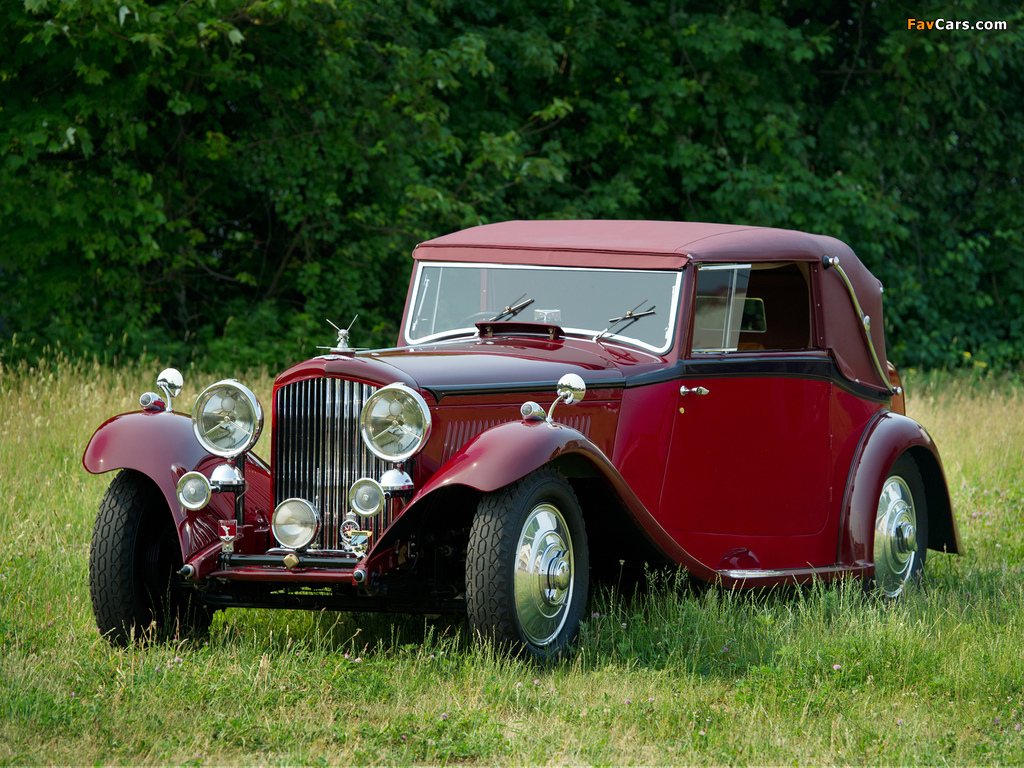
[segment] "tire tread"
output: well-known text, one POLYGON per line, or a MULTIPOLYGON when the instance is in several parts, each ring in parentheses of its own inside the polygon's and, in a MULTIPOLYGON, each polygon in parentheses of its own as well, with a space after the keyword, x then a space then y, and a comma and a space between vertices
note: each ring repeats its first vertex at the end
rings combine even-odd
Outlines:
MULTIPOLYGON (((162 497, 149 479, 134 470, 122 470, 112 481, 100 504, 93 530, 89 559, 90 596, 98 630, 113 643, 124 646, 136 641, 160 637, 167 633, 195 634, 203 632, 210 625, 211 613, 193 593, 171 590, 173 573, 160 573, 140 550, 141 537, 172 537, 170 514, 162 497)), ((164 542, 156 546, 178 546, 175 537, 173 543, 164 542)), ((180 564, 180 551, 174 550, 180 564)))
MULTIPOLYGON (((468 614, 474 631, 504 649, 515 649, 522 646, 514 610, 514 584, 507 572, 516 555, 513 551, 519 535, 519 519, 523 512, 523 504, 547 484, 554 484, 569 495, 579 511, 579 501, 571 486, 560 473, 553 469, 542 468, 496 491, 486 494, 480 499, 470 533, 467 554, 466 594, 468 614)), ((587 544, 581 515, 582 541, 575 542, 575 548, 585 553, 587 544)), ((584 575, 578 582, 585 588, 588 580, 584 575)), ((580 565, 586 569, 588 560, 585 555, 580 565)), ((586 594, 575 599, 586 601, 586 594)))
POLYGON ((115 477, 104 496, 99 508, 91 541, 89 566, 90 584, 90 595, 97 624, 101 633, 120 643, 130 641, 131 627, 126 626, 126 622, 137 627, 144 619, 137 615, 134 597, 135 581, 132 565, 132 555, 141 522, 139 511, 145 503, 143 484, 130 472, 122 471, 115 477))

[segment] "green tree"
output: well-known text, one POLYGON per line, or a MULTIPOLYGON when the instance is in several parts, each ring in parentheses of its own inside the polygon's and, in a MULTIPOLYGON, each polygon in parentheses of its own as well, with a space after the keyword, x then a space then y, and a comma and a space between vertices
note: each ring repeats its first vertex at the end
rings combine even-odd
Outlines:
MULTIPOLYGON (((459 23, 485 37, 489 57, 496 62, 495 84, 481 83, 471 100, 496 112, 522 113, 538 107, 534 99, 560 100, 573 110, 544 137, 568 157, 568 173, 550 194, 513 201, 514 215, 690 219, 789 227, 834 235, 850 243, 886 285, 889 349, 896 362, 929 366, 955 365, 980 358, 1007 365, 1024 360, 1022 275, 1011 266, 1021 258, 1022 180, 1024 16, 1015 4, 966 1, 905 8, 886 4, 785 2, 731 3, 569 3, 546 18, 526 4, 460 4, 459 23), (938 21, 1006 21, 1006 30, 939 30, 938 21), (910 13, 932 20, 932 31, 908 30, 910 13)), ((461 93, 452 110, 485 119, 461 93)))
POLYGON ((112 348, 149 349, 173 357, 210 353, 276 362, 312 354, 315 343, 331 340, 325 318, 347 323, 357 311, 356 340, 379 344, 391 341, 408 277, 408 253, 416 242, 436 233, 436 221, 479 222, 472 208, 435 194, 430 184, 438 169, 465 163, 479 177, 503 154, 514 164, 515 143, 486 136, 468 143, 452 134, 445 95, 490 68, 479 36, 455 35, 435 49, 420 45, 418 29, 441 24, 429 9, 361 3, 283 2, 131 3, 28 0, 22 9, 7 7, 2 43, 11 52, 0 69, 2 104, 0 195, 4 330, 85 352, 112 348))
POLYGON ((981 359, 1004 365, 1024 361, 1021 276, 1012 267, 1022 254, 1021 139, 1024 14, 1008 3, 930 4, 913 12, 928 19, 1006 20, 1005 31, 909 31, 906 9, 883 4, 753 1, 732 3, 569 0, 560 3, 229 0, 111 4, 97 0, 27 0, 3 7, 0 43, 0 331, 89 353, 147 348, 166 357, 281 362, 307 356, 332 337, 325 319, 346 324, 357 311, 356 343, 382 345, 393 341, 415 242, 459 228, 499 219, 576 217, 716 220, 805 229, 839 236, 856 249, 886 285, 891 356, 898 362, 934 366, 981 359))

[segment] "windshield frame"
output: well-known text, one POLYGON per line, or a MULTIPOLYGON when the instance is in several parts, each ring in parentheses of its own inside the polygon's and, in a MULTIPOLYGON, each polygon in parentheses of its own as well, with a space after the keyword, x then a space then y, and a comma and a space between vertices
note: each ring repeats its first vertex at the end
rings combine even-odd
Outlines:
MULTIPOLYGON (((466 336, 479 337, 479 331, 475 325, 414 337, 412 325, 425 294, 421 295, 421 282, 426 268, 469 268, 495 270, 514 270, 541 273, 551 271, 580 273, 581 278, 593 273, 630 274, 653 274, 671 276, 673 283, 671 291, 671 305, 663 310, 668 314, 666 339, 664 345, 655 345, 630 335, 627 328, 625 333, 605 332, 607 324, 598 329, 568 327, 555 323, 566 335, 593 339, 600 335, 600 342, 614 342, 642 349, 655 354, 663 355, 671 351, 676 342, 679 311, 685 273, 684 269, 650 269, 587 267, 552 265, 510 264, 433 260, 417 260, 411 286, 403 328, 404 342, 410 345, 421 345, 466 336)), ((624 314, 630 307, 608 307, 608 315, 624 314)), ((492 324, 496 330, 506 321, 496 321, 492 324)), ((517 317, 507 322, 521 324, 517 317)), ((662 307, 658 304, 657 308, 660 316, 662 307)))

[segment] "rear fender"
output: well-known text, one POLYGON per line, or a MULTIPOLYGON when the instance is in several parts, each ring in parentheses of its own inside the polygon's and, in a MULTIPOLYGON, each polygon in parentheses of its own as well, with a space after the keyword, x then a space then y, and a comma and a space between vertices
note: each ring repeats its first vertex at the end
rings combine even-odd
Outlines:
POLYGON ((938 449, 925 429, 915 421, 901 414, 883 411, 868 426, 854 459, 845 494, 839 548, 840 562, 869 565, 873 562, 873 539, 878 500, 885 480, 894 463, 905 452, 909 452, 919 468, 924 482, 928 515, 928 548, 960 554, 963 550, 938 449))
MULTIPOLYGON (((533 471, 547 465, 562 469, 569 476, 591 476, 601 478, 616 496, 634 524, 659 552, 704 579, 714 579, 715 573, 684 551, 653 517, 602 451, 580 432, 564 425, 545 421, 514 421, 496 426, 478 435, 441 467, 409 502, 399 520, 415 521, 419 507, 429 508, 429 497, 443 489, 461 486, 483 493, 493 492, 518 480, 533 471)), ((381 540, 381 546, 393 539, 405 527, 397 525, 381 540)))
MULTIPOLYGON (((102 424, 92 436, 83 455, 83 467, 91 473, 98 474, 123 469, 135 470, 147 476, 159 489, 165 500, 178 534, 183 560, 187 561, 219 540, 218 521, 234 519, 233 494, 215 494, 206 508, 192 513, 181 507, 177 498, 177 483, 181 476, 190 471, 199 471, 208 477, 216 466, 223 464, 225 460, 208 453, 200 445, 193 432, 191 419, 187 415, 171 412, 149 412, 143 411, 119 415, 102 424)), ((246 462, 246 518, 250 519, 250 512, 269 507, 271 497, 269 468, 260 460, 250 455, 246 462)))

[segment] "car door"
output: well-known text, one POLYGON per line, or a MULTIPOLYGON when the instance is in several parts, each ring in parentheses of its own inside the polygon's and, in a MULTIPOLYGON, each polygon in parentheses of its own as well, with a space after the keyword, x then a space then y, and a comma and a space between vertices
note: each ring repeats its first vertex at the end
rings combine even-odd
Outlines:
POLYGON ((690 315, 690 345, 679 382, 678 407, 674 410, 670 444, 661 501, 662 524, 687 551, 712 568, 794 568, 834 563, 835 543, 822 534, 828 511, 830 456, 830 368, 828 354, 814 345, 809 266, 795 262, 763 264, 720 264, 699 267, 690 315))

